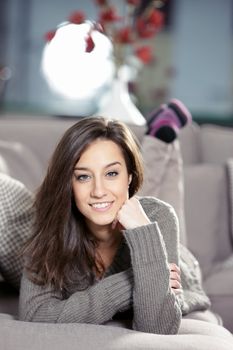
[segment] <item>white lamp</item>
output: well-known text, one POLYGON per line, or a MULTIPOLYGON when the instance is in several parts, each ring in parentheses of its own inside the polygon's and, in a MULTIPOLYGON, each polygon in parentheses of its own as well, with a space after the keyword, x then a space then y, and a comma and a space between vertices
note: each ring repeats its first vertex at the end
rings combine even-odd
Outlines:
POLYGON ((91 22, 86 22, 82 24, 77 24, 65 23, 58 28, 54 37, 44 48, 42 59, 42 71, 50 87, 54 91, 70 100, 70 102, 77 101, 90 100, 98 95, 98 102, 99 109, 96 114, 97 115, 118 119, 131 124, 144 125, 145 119, 130 99, 125 78, 121 74, 115 79, 115 66, 112 55, 113 51, 113 47, 111 41, 103 34, 99 31, 95 29, 95 25, 91 22), (91 36, 93 43, 93 49, 87 52, 87 38, 91 36))
POLYGON ((54 37, 44 48, 42 59, 42 71, 50 87, 56 92, 70 99, 84 99, 93 97, 98 89, 106 85, 111 84, 115 69, 112 59, 112 45, 109 39, 97 30, 93 30, 91 34, 93 40, 95 44, 94 49, 90 52, 86 52, 86 39, 90 30, 93 25, 91 22, 87 22, 78 25, 76 24, 66 23, 58 28, 54 37))

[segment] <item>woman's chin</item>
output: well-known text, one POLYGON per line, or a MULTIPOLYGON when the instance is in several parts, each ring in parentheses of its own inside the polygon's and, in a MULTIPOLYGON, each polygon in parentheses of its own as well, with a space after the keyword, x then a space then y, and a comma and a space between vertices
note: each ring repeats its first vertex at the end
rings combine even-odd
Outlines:
POLYGON ((87 223, 89 227, 93 233, 97 230, 101 230, 102 229, 112 231, 114 229, 114 225, 113 224, 115 220, 114 215, 113 217, 105 218, 100 219, 91 221, 87 221, 87 223))

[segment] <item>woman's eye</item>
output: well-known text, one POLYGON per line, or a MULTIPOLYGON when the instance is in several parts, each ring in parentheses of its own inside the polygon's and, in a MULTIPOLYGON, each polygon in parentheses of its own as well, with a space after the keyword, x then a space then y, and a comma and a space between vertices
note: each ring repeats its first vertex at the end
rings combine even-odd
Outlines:
POLYGON ((111 171, 107 173, 107 176, 112 177, 114 177, 118 175, 118 172, 116 171, 111 171))
POLYGON ((85 174, 81 174, 83 175, 75 175, 76 180, 81 181, 79 182, 84 182, 89 180, 90 176, 85 174))

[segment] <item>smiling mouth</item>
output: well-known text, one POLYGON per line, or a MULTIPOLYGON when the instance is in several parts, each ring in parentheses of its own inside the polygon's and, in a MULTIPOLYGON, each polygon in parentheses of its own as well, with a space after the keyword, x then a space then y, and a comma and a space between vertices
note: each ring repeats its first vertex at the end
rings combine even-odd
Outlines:
POLYGON ((110 207, 113 202, 102 202, 100 203, 96 203, 90 204, 90 206, 96 209, 105 209, 109 207, 110 207))

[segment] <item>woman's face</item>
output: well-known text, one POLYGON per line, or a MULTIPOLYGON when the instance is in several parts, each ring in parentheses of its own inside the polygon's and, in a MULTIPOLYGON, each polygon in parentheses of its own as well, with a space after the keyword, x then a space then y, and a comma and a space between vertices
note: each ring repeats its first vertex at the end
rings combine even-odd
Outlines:
POLYGON ((112 141, 99 139, 93 142, 83 153, 75 166, 72 184, 76 206, 86 219, 86 222, 92 233, 96 234, 104 228, 110 230, 112 223, 123 204, 128 198, 128 187, 132 177, 128 173, 124 157, 120 147, 112 141))

